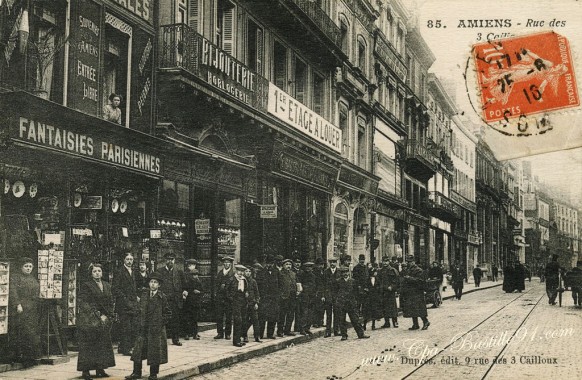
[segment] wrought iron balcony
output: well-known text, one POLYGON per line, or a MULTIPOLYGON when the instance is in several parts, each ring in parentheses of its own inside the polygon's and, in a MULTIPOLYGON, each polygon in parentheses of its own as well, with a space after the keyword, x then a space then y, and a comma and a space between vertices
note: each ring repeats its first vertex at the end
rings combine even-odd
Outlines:
POLYGON ((406 141, 406 169, 409 173, 414 175, 423 179, 428 179, 436 173, 437 166, 436 163, 438 159, 430 149, 420 141, 412 139, 406 141))
POLYGON ((317 26, 319 30, 329 38, 337 47, 341 48, 342 45, 341 40, 341 29, 326 13, 318 4, 317 2, 308 0, 284 0, 288 3, 291 3, 301 10, 302 13, 306 16, 317 26))
POLYGON ((429 193, 427 207, 429 214, 444 220, 454 220, 460 218, 460 211, 457 205, 455 204, 448 198, 440 192, 433 191, 429 193))

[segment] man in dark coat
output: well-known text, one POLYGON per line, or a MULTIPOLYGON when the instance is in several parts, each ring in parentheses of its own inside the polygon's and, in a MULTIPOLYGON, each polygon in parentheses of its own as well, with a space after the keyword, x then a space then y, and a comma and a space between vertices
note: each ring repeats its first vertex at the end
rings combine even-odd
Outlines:
POLYGON ((575 306, 582 306, 582 287, 579 285, 582 284, 582 261, 578 260, 577 262, 577 266, 567 272, 566 277, 569 286, 571 287, 573 302, 575 306))
MULTIPOLYGON (((244 275, 247 280, 248 284, 247 311, 246 323, 243 327, 243 342, 248 344, 248 330, 252 325, 255 342, 261 343, 260 336, 260 327, 258 317, 258 307, 260 300, 260 295, 257 283, 254 277, 253 277, 251 269, 247 268, 244 275)), ((252 266, 260 266, 260 264, 255 264, 252 266)))
POLYGON ((276 339, 275 335, 275 326, 278 320, 279 314, 280 291, 281 275, 279 270, 274 267, 274 257, 268 256, 266 260, 266 267, 257 274, 257 284, 261 298, 259 306, 259 314, 260 336, 261 340, 264 336, 265 328, 266 327, 268 339, 276 339))
POLYGON ((492 280, 495 282, 497 282, 498 276, 498 272, 499 270, 497 265, 495 264, 493 264, 492 267, 492 280))
POLYGON ((138 271, 134 274, 134 278, 136 286, 136 292, 139 297, 142 293, 142 292, 149 289, 149 277, 150 273, 148 267, 148 262, 140 260, 138 266, 138 271))
POLYGON ((315 273, 313 272, 314 262, 307 262, 303 264, 303 268, 299 273, 297 281, 301 288, 301 292, 299 295, 299 302, 302 304, 300 309, 302 313, 301 317, 299 318, 300 324, 299 328, 302 335, 312 335, 310 329, 314 321, 315 315, 315 306, 317 299, 317 279, 315 273))
POLYGON ((514 270, 514 279, 515 289, 521 293, 524 289, 525 291, 525 286, 526 270, 523 264, 521 264, 518 260, 515 261, 514 270))
POLYGON ((132 254, 128 252, 124 256, 124 264, 114 275, 111 288, 115 304, 115 310, 118 315, 120 327, 120 340, 118 348, 118 353, 128 356, 131 355, 131 351, 137 334, 136 330, 137 322, 137 318, 139 313, 138 302, 139 301, 135 279, 136 274, 132 267, 134 259, 132 254))
POLYGON ((297 288, 296 273, 292 267, 292 259, 286 259, 282 261, 283 267, 280 271, 280 292, 281 298, 279 302, 279 317, 277 327, 277 337, 283 337, 284 335, 291 336, 296 335, 291 330, 295 316, 296 308, 296 298, 297 288))
POLYGON ((474 279, 475 287, 480 287, 480 284, 483 273, 481 268, 479 267, 477 263, 475 263, 475 266, 473 270, 473 275, 474 279))
POLYGON ((438 261, 434 261, 432 265, 428 272, 428 278, 431 279, 435 279, 439 280, 438 285, 439 289, 442 285, 443 281, 443 270, 438 261))
POLYGON ((455 297, 457 300, 461 300, 464 285, 464 281, 467 277, 465 270, 462 269, 458 261, 457 260, 451 269, 451 284, 455 292, 455 297))
POLYGON ((339 336, 340 324, 339 315, 335 312, 336 292, 335 282, 340 278, 340 273, 337 269, 337 258, 332 257, 328 260, 330 265, 331 266, 324 271, 324 286, 325 288, 322 300, 325 304, 326 318, 326 332, 324 336, 326 338, 331 336, 332 322, 333 320, 333 328, 334 336, 339 336))
POLYGON ((368 277, 369 279, 368 269, 365 262, 365 255, 361 254, 360 253, 358 263, 353 269, 352 272, 353 279, 356 284, 358 288, 358 310, 361 315, 365 298, 364 291, 367 285, 368 277))
POLYGON ((246 324, 247 299, 249 295, 248 290, 248 282, 244 276, 245 269, 247 268, 242 265, 235 265, 235 276, 232 277, 226 288, 228 300, 232 306, 233 326, 233 333, 232 337, 233 341, 233 346, 241 347, 246 344, 241 341, 244 327, 246 324))
POLYGON ((174 267, 175 263, 175 255, 171 253, 165 254, 166 265, 160 268, 156 271, 163 280, 160 286, 160 290, 166 295, 172 313, 172 317, 168 325, 168 329, 172 339, 172 345, 180 346, 183 344, 179 341, 180 331, 180 327, 182 319, 182 313, 183 303, 188 294, 184 287, 184 276, 182 271, 174 267))
POLYGON ((315 301, 314 309, 314 327, 321 327, 325 324, 323 323, 325 311, 325 303, 321 301, 324 296, 325 291, 324 276, 325 264, 324 259, 320 257, 316 259, 314 273, 316 277, 317 297, 315 301))
POLYGON ((507 293, 511 293, 516 289, 515 282, 515 270, 514 265, 512 262, 508 262, 504 269, 503 276, 503 282, 502 289, 507 293))
POLYGON ((401 306, 403 310, 403 317, 408 318, 412 318, 413 324, 409 330, 415 330, 419 329, 418 318, 420 317, 423 322, 422 330, 425 330, 431 325, 427 318, 427 311, 424 293, 425 285, 425 280, 423 270, 415 263, 413 254, 406 257, 407 264, 407 268, 404 273, 401 292, 403 296, 401 302, 401 306))
POLYGON ((133 362, 133 373, 125 378, 129 380, 140 379, 142 375, 142 361, 147 359, 147 363, 150 367, 150 373, 149 380, 156 380, 160 365, 168 362, 167 339, 165 326, 171 318, 171 308, 168 300, 165 294, 160 290, 160 285, 165 279, 156 272, 151 274, 149 284, 149 290, 144 291, 140 299, 140 308, 138 328, 139 330, 138 338, 136 340, 131 358, 133 362))
POLYGON ((390 319, 396 329, 398 326, 398 309, 396 300, 396 296, 399 290, 400 280, 400 275, 397 269, 392 266, 387 256, 383 257, 383 264, 378 274, 382 298, 382 308, 384 320, 384 324, 381 328, 390 328, 390 319))
POLYGON ((548 298, 548 303, 555 306, 556 302, 555 302, 558 292, 558 287, 561 285, 559 280, 561 268, 558 262, 558 254, 553 254, 552 257, 552 261, 546 265, 545 273, 546 283, 546 291, 548 298))
POLYGON ((340 322, 341 340, 348 340, 346 315, 348 315, 351 323, 359 339, 369 338, 369 336, 365 335, 363 328, 359 321, 359 314, 357 310, 358 298, 358 289, 353 279, 350 278, 349 267, 342 267, 339 269, 341 276, 333 285, 335 290, 336 300, 335 306, 337 310, 335 310, 339 316, 340 322))
POLYGON ((223 268, 219 270, 216 277, 215 298, 215 310, 217 321, 217 334, 213 339, 225 339, 229 340, 231 338, 232 324, 232 307, 228 299, 226 291, 227 285, 234 276, 234 270, 232 267, 233 257, 229 256, 223 256, 222 261, 223 268))
MULTIPOLYGON (((300 327, 302 324, 301 318, 303 314, 302 309, 301 311, 302 303, 295 297, 294 307, 294 311, 293 315, 295 323, 294 322, 293 331, 296 332, 300 332, 300 327)), ((300 258, 295 258, 293 261, 292 271, 295 275, 296 279, 301 271, 302 263, 300 258)), ((298 252, 293 253, 298 255, 298 252)))

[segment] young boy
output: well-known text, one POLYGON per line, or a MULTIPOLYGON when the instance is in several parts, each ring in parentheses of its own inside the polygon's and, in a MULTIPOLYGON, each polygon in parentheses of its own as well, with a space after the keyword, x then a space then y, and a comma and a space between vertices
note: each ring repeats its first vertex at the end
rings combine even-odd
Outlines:
POLYGON ((147 360, 147 363, 150 367, 150 373, 149 380, 158 380, 159 366, 168 362, 167 345, 167 339, 165 326, 171 317, 171 310, 169 306, 167 298, 159 288, 163 278, 157 273, 151 273, 149 283, 149 290, 144 291, 140 299, 139 312, 139 325, 138 323, 139 335, 135 342, 131 359, 134 362, 132 374, 124 378, 129 380, 136 379, 140 379, 142 375, 142 360, 147 360))
POLYGON ((186 340, 189 340, 190 333, 195 341, 200 339, 198 332, 198 322, 201 299, 202 288, 202 284, 198 276, 199 272, 195 267, 196 263, 195 260, 186 260, 188 270, 185 275, 185 289, 188 293, 184 303, 184 325, 186 340))
POLYGON ((261 343, 260 336, 260 332, 258 316, 258 306, 260 297, 256 280, 252 276, 251 269, 247 268, 244 273, 246 279, 248 283, 248 293, 249 295, 247 299, 247 317, 244 322, 243 331, 243 342, 248 344, 248 329, 253 325, 253 331, 255 342, 261 343))

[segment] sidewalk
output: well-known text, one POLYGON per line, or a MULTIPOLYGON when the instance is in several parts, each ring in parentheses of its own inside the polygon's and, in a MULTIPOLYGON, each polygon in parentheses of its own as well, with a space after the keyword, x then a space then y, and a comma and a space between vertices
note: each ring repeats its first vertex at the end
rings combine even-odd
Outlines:
MULTIPOLYGON (((219 368, 284 349, 322 337, 325 332, 325 328, 312 329, 313 335, 278 338, 274 340, 265 339, 262 343, 255 343, 249 330, 250 343, 241 348, 234 347, 231 340, 213 340, 216 333, 212 323, 206 325, 212 329, 200 332, 201 340, 195 340, 181 341, 183 346, 179 347, 168 344, 168 355, 170 362, 161 366, 159 375, 159 379, 170 380, 183 379, 203 373, 207 373, 219 368)), ((0 373, 0 380, 9 379, 38 380, 58 380, 79 378, 80 372, 76 371, 76 353, 69 353, 70 360, 49 366, 43 365, 0 373)), ((115 355, 116 366, 106 370, 112 380, 122 379, 131 373, 133 364, 128 356, 115 355)), ((473 283, 465 283, 464 294, 497 286, 501 286, 502 282, 485 281, 481 283, 481 287, 476 288, 473 283)), ((443 300, 454 298, 454 292, 451 287, 447 285, 447 290, 442 293, 443 300)), ((149 369, 144 362, 144 378, 147 379, 149 369)))
MULTIPOLYGON (((465 282, 463 288, 463 294, 467 294, 475 291, 482 290, 498 286, 502 286, 503 282, 503 279, 499 279, 495 282, 487 280, 482 280, 479 287, 475 287, 474 281, 471 276, 469 282, 465 282)), ((445 280, 442 285, 440 290, 442 299, 445 300, 454 299, 455 295, 454 291, 451 285, 448 285, 446 279, 445 280), (443 286, 446 286, 446 290, 443 292, 443 286)))

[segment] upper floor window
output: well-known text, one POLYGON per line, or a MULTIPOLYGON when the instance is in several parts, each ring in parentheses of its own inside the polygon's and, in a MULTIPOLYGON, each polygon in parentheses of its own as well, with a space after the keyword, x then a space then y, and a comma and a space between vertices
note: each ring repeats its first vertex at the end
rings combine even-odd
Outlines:
POLYGON ((358 165, 366 170, 367 166, 367 148, 366 127, 366 120, 362 117, 358 117, 358 165))
POLYGON ((398 52, 402 55, 404 54, 404 32, 400 26, 398 26, 397 29, 397 36, 396 47, 398 52))
POLYGON ((344 53, 348 54, 349 50, 349 24, 344 14, 340 15, 340 23, 341 43, 341 47, 344 52, 344 53))
POLYGON ((367 72, 366 68, 367 60, 367 47, 365 39, 361 36, 359 36, 358 39, 358 58, 357 56, 358 61, 357 63, 359 68, 363 73, 367 72))
POLYGON ((234 4, 228 0, 218 0, 217 4, 216 21, 216 39, 215 41, 218 46, 227 53, 232 55, 234 50, 234 4))
POLYGON ((282 89, 282 90, 286 91, 287 87, 287 48, 277 41, 275 41, 273 49, 273 77, 275 85, 282 89))
POLYGON ((388 40, 392 43, 394 43, 393 35, 394 25, 394 18, 392 14, 391 10, 388 10, 386 20, 387 20, 386 31, 386 36, 388 40))
POLYGON ((308 69, 307 64, 300 59, 296 57, 295 62, 294 85, 294 98, 298 101, 304 104, 306 103, 307 81, 308 73, 308 69))
POLYGON ((339 108, 339 127, 342 132, 342 156, 347 157, 349 152, 348 153, 349 145, 348 143, 349 139, 349 118, 348 107, 344 103, 340 103, 339 108))
POLYGON ((312 102, 311 106, 312 106, 313 111, 322 116, 324 116, 324 90, 325 82, 324 77, 314 72, 312 76, 313 78, 313 85, 312 102))
MULTIPOLYGON (((195 32, 199 32, 201 29, 200 6, 200 0, 189 0, 188 15, 188 24, 191 29, 195 32)), ((185 0, 179 0, 179 7, 181 7, 185 0)))
POLYGON ((250 69, 255 71, 261 75, 263 71, 263 58, 264 52, 263 45, 264 47, 263 30, 256 23, 249 19, 247 27, 247 47, 246 45, 247 53, 247 64, 250 69))

